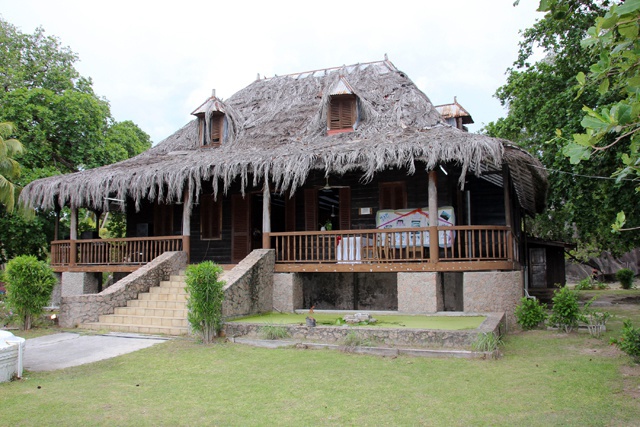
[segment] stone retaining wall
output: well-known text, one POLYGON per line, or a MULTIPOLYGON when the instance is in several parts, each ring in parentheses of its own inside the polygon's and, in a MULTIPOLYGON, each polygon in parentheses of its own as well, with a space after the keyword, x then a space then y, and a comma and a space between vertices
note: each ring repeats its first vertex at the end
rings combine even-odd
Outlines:
MULTIPOLYGON (((397 329, 387 328, 342 326, 338 327, 326 326, 311 327, 296 325, 282 325, 289 333, 290 338, 301 342, 308 341, 335 344, 340 344, 350 332, 355 331, 360 338, 369 340, 376 346, 384 345, 393 347, 466 349, 470 349, 472 344, 477 338, 479 333, 494 332, 498 334, 504 332, 504 324, 505 318, 503 313, 481 313, 488 317, 477 329, 452 331, 450 330, 412 329, 397 329)), ((243 337, 256 338, 260 337, 260 330, 265 324, 226 322, 223 328, 226 337, 243 337)))
POLYGON ((261 249, 253 251, 223 277, 227 283, 224 288, 225 298, 223 305, 223 317, 226 318, 250 315, 273 310, 273 280, 275 264, 275 250, 261 249))
POLYGON ((148 292, 151 287, 159 285, 162 280, 169 280, 171 274, 177 274, 187 266, 187 256, 185 252, 166 252, 152 261, 98 294, 92 294, 69 296, 63 296, 61 301, 59 322, 62 327, 75 327, 84 322, 97 322, 100 315, 113 314, 116 307, 123 307, 127 305, 127 301, 138 297, 139 293, 148 292))

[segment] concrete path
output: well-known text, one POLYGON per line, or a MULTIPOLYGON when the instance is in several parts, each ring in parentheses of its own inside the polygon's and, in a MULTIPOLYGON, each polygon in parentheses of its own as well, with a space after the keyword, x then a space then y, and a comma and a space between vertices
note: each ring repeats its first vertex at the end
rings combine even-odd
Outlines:
POLYGON ((31 371, 48 371, 81 365, 118 356, 148 347, 167 340, 167 338, 146 336, 137 334, 115 333, 103 335, 83 335, 65 332, 26 340, 26 346, 24 358, 24 369, 31 371))

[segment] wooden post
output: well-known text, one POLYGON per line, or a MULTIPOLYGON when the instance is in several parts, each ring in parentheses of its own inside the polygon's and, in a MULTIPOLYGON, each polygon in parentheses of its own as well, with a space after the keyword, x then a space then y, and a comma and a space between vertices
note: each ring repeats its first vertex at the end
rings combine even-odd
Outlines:
POLYGON ((55 208, 54 230, 54 241, 55 241, 59 240, 59 236, 60 216, 61 209, 57 206, 55 208))
POLYGON ((507 256, 510 261, 512 261, 514 252, 513 243, 513 229, 511 209, 510 187, 510 183, 508 169, 505 164, 502 171, 503 181, 503 189, 505 209, 505 224, 509 229, 507 232, 507 249, 508 253, 507 256))
POLYGON ((435 263, 439 262, 439 252, 438 233, 437 229, 438 223, 438 208, 437 185, 437 172, 433 170, 429 172, 428 179, 428 197, 429 219, 429 233, 430 237, 429 242, 430 246, 429 250, 430 258, 430 262, 435 263))
POLYGON ((270 249, 270 242, 271 222, 271 211, 270 192, 268 180, 268 175, 265 175, 265 180, 263 190, 263 214, 262 229, 263 249, 270 249))
POLYGON ((78 211, 78 207, 71 207, 70 226, 70 266, 75 266, 77 263, 77 229, 78 211))
POLYGON ((191 193, 190 189, 185 189, 183 193, 183 200, 182 233, 182 246, 183 250, 187 255, 187 264, 191 263, 190 262, 190 221, 192 210, 192 202, 191 193))

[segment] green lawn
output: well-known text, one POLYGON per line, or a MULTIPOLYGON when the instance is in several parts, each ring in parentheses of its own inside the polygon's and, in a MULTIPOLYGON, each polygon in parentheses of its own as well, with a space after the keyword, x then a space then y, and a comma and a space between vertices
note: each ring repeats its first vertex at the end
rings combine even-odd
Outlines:
POLYGON ((0 384, 0 425, 39 426, 52 424, 73 426, 98 425, 172 426, 187 425, 344 425, 377 426, 385 425, 510 426, 637 426, 640 419, 640 366, 632 364, 629 358, 608 344, 609 337, 619 334, 623 318, 630 317, 640 326, 640 305, 611 307, 616 317, 608 324, 609 330, 602 339, 593 339, 585 332, 566 334, 543 330, 514 333, 506 337, 502 358, 495 360, 435 359, 404 357, 382 357, 350 354, 334 351, 285 348, 271 350, 227 343, 205 346, 186 340, 173 340, 144 350, 101 362, 47 373, 27 373, 22 381, 0 384))
MULTIPOLYGON (((422 316, 400 315, 385 315, 372 315, 378 321, 374 324, 366 326, 370 327, 436 329, 441 330, 454 330, 475 329, 487 318, 484 316, 422 316)), ((305 318, 310 314, 297 314, 272 312, 265 314, 245 317, 233 320, 235 322, 260 323, 278 325, 286 325, 305 324, 305 318)), ((316 312, 311 315, 316 319, 318 325, 336 325, 339 319, 342 319, 343 314, 335 313, 320 313, 316 312)))

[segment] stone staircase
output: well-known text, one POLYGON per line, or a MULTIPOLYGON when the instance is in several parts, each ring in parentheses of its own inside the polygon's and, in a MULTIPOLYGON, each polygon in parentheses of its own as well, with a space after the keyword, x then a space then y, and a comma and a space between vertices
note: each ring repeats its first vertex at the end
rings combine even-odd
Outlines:
POLYGON ((99 316, 99 322, 83 323, 82 327, 93 330, 103 330, 149 334, 186 335, 189 331, 187 316, 185 281, 185 275, 172 275, 169 281, 162 281, 159 286, 150 288, 148 293, 140 293, 137 300, 129 300, 126 307, 115 308, 114 314, 99 316))

